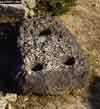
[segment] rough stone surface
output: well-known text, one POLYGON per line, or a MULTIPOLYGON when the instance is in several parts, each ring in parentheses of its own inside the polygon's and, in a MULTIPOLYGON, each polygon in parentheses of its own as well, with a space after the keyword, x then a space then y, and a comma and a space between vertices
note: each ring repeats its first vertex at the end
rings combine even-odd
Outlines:
POLYGON ((62 94, 66 91, 64 90, 71 91, 75 89, 84 87, 84 86, 89 83, 87 82, 88 78, 88 67, 86 61, 80 52, 80 49, 74 38, 74 37, 70 32, 64 25, 63 23, 58 20, 54 17, 48 16, 39 16, 37 17, 33 17, 33 19, 25 20, 22 27, 21 28, 21 32, 24 36, 24 50, 23 52, 25 56, 24 62, 26 75, 25 75, 23 81, 21 78, 19 82, 20 84, 21 82, 21 86, 25 92, 31 92, 37 94, 44 95, 42 94, 57 95, 62 94))

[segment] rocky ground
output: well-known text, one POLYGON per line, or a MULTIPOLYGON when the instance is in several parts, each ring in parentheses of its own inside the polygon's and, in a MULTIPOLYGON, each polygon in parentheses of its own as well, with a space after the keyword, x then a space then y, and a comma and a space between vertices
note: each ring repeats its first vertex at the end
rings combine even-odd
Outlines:
POLYGON ((0 109, 99 109, 100 107, 100 103, 99 96, 100 98, 99 90, 100 84, 99 86, 100 80, 99 78, 100 74, 100 32, 100 0, 77 0, 77 4, 68 12, 66 13, 67 14, 59 17, 64 21, 66 25, 75 36, 76 38, 83 50, 83 53, 88 57, 90 65, 90 72, 92 76, 93 79, 95 75, 98 78, 94 79, 94 84, 92 84, 88 91, 80 90, 76 92, 78 93, 69 94, 71 95, 66 94, 62 96, 49 96, 45 97, 41 96, 42 97, 36 96, 29 96, 31 95, 25 96, 18 96, 15 94, 9 94, 3 96, 3 98, 1 93, 0 102, 0 109))

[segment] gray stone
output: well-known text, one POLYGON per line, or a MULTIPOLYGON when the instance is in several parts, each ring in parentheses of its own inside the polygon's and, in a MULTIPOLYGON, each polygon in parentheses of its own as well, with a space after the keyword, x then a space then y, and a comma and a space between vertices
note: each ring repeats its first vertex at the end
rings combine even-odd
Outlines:
POLYGON ((23 26, 21 28, 21 34, 23 34, 24 38, 24 50, 23 52, 25 57, 24 62, 26 75, 25 75, 23 80, 21 79, 20 78, 19 84, 21 83, 22 90, 26 93, 31 92, 36 94, 45 95, 55 95, 64 94, 66 90, 67 91, 71 91, 79 88, 83 88, 83 87, 88 85, 88 66, 87 62, 85 58, 80 52, 80 48, 76 41, 74 36, 71 33, 64 25, 60 20, 56 19, 56 17, 46 16, 38 16, 28 20, 28 19, 23 22, 23 26), (45 40, 41 38, 45 37, 45 40))

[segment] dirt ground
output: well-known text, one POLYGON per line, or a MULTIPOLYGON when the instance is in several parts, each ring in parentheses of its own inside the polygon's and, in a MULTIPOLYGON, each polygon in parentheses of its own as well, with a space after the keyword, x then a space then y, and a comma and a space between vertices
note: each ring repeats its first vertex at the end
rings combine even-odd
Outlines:
POLYGON ((78 0, 77 3, 77 4, 70 12, 63 16, 61 16, 61 20, 62 18, 63 20, 66 24, 66 25, 70 30, 74 35, 75 33, 76 38, 80 44, 86 54, 88 54, 90 63, 92 68, 92 71, 91 71, 93 75, 100 75, 100 45, 100 0, 78 0))
MULTIPOLYGON (((100 42, 100 0, 77 0, 77 4, 68 12, 64 15, 59 17, 65 22, 65 23, 67 27, 75 36, 82 49, 84 54, 88 57, 90 65, 90 73, 94 76, 100 76, 100 42)), ((15 102, 11 102, 11 105, 7 106, 11 108, 8 109, 95 109, 92 105, 92 108, 91 105, 86 98, 82 97, 84 95, 83 91, 80 97, 80 95, 75 96, 67 95, 67 94, 62 96, 56 97, 49 97, 51 96, 46 97, 28 96, 18 96, 17 101, 15 102)), ((95 108, 98 109, 100 109, 100 108, 95 108)))

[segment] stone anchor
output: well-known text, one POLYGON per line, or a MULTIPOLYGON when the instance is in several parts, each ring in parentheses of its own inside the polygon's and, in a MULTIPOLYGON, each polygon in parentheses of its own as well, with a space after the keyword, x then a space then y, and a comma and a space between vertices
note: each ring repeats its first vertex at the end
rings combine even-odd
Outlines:
POLYGON ((31 92, 35 94, 44 95, 60 95, 70 91, 80 89, 88 85, 88 66, 87 62, 85 58, 80 51, 81 51, 79 46, 76 41, 74 36, 71 33, 64 25, 65 24, 55 17, 46 15, 48 16, 35 16, 31 19, 26 19, 24 22, 21 30, 24 37, 24 52, 25 56, 24 60, 25 70, 26 71, 28 75, 25 75, 23 82, 18 82, 22 83, 23 91, 24 92, 26 93, 31 92))

